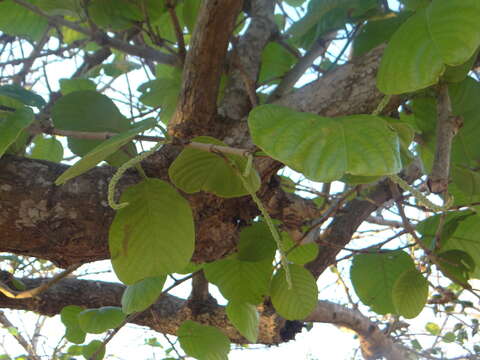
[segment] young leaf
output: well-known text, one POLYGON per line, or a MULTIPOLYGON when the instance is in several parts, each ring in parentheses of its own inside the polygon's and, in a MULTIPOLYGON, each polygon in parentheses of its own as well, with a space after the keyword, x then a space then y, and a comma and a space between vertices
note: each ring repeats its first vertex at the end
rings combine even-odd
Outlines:
POLYGON ((121 299, 122 311, 126 314, 143 311, 156 301, 161 293, 167 276, 161 276, 159 277, 150 277, 140 281, 132 285, 128 285, 123 294, 121 299))
MULTIPOLYGON (((106 96, 94 91, 84 90, 70 93, 60 98, 55 104, 52 109, 52 119, 56 128, 63 130, 97 132, 117 132, 121 133, 130 129, 129 121, 121 114, 113 102, 106 96)), ((84 156, 92 149, 101 144, 102 141, 85 139, 69 138, 68 143, 70 148, 73 153, 79 156, 84 156)))
POLYGON ((125 319, 125 315, 119 307, 106 306, 96 309, 89 309, 85 310, 78 314, 78 322, 82 330, 88 333, 99 334, 109 329, 117 328, 125 319))
POLYGON ((104 358, 105 354, 105 346, 104 346, 102 341, 98 340, 94 340, 89 343, 89 344, 82 347, 82 353, 83 357, 87 360, 102 360, 104 358), (92 358, 93 354, 97 354, 95 358, 93 359, 92 358), (102 348, 99 350, 100 346, 102 348))
POLYGON ((226 335, 216 328, 212 326, 203 325, 189 320, 182 323, 177 333, 180 344, 182 348, 188 356, 194 357, 200 360, 228 360, 227 356, 230 350, 230 342, 226 335))
POLYGON ((408 270, 401 274, 396 281, 393 287, 392 294, 393 302, 397 313, 408 319, 414 318, 423 310, 428 298, 428 282, 417 269, 408 270))
POLYGON ((395 283, 403 272, 416 269, 410 255, 402 251, 386 251, 388 252, 361 254, 354 256, 350 273, 350 277, 356 293, 362 302, 366 305, 370 306, 372 310, 379 314, 395 313, 396 309, 393 302, 392 293, 395 283))
POLYGON ((282 234, 282 240, 284 243, 284 248, 287 254, 287 259, 291 262, 299 265, 303 265, 309 262, 314 260, 317 256, 319 251, 319 246, 315 243, 311 243, 300 245, 296 245, 292 240, 288 233, 284 232, 282 234))
POLYGON ((24 129, 30 125, 34 119, 34 115, 32 110, 27 107, 22 107, 24 108, 19 108, 5 116, 0 115, 0 157, 2 156, 11 144, 13 144, 22 131, 24 129))
POLYGON ((156 123, 152 119, 148 119, 136 124, 135 127, 127 131, 112 137, 102 143, 86 154, 74 165, 66 170, 61 176, 56 179, 55 184, 60 185, 73 178, 82 174, 96 166, 99 163, 104 160, 129 143, 136 135, 153 127, 156 123))
POLYGON ((391 38, 382 58, 377 77, 377 85, 380 91, 386 94, 399 94, 414 91, 425 88, 436 83, 445 70, 445 66, 436 46, 430 36, 425 9, 421 9, 404 22, 391 38))
POLYGON ((478 24, 480 21, 480 3, 476 0, 449 1, 445 0, 434 0, 427 9, 428 31, 444 63, 454 66, 462 64, 468 60, 477 49, 480 44, 480 33, 478 30, 478 24))
POLYGON ((218 286, 220 291, 225 298, 241 302, 247 302, 253 304, 259 304, 268 291, 268 287, 272 271, 272 265, 270 259, 254 262, 234 259, 222 259, 211 263, 205 264, 204 269, 206 278, 212 283, 218 286))
POLYGON ((300 172, 313 181, 329 182, 341 178, 345 173, 368 176, 394 174, 402 168, 399 149, 399 137, 384 120, 378 117, 367 115, 359 115, 337 118, 324 118, 314 114, 297 112, 285 107, 274 105, 262 105, 250 112, 248 122, 254 143, 261 148, 269 155, 300 172))
POLYGON ((60 313, 62 323, 66 326, 66 332, 65 336, 67 339, 69 341, 76 344, 80 344, 85 341, 86 333, 80 327, 78 319, 78 316, 84 309, 78 306, 70 305, 63 308, 60 313))
POLYGON ((53 162, 60 162, 63 158, 63 147, 60 141, 53 137, 47 138, 41 135, 38 135, 34 138, 33 143, 34 145, 30 155, 31 158, 45 160, 53 162))
POLYGON ((310 314, 316 306, 318 297, 318 289, 315 279, 310 272, 300 265, 292 264, 289 267, 291 274, 292 286, 290 290, 286 280, 285 271, 283 268, 275 274, 272 280, 270 292, 271 300, 274 307, 281 316, 288 320, 301 320, 310 314))
POLYGON ((229 320, 246 339, 252 343, 256 343, 258 335, 259 329, 258 327, 259 323, 259 316, 255 306, 251 304, 235 301, 230 301, 226 307, 226 312, 229 320))
POLYGON ((180 270, 187 265, 193 253, 195 239, 193 218, 191 209, 188 203, 169 183, 156 179, 148 179, 126 189, 121 197, 121 202, 129 202, 128 206, 117 211, 109 232, 109 244, 113 267, 120 280, 126 284, 133 284, 147 277, 158 276, 180 270))
MULTIPOLYGON (((194 193, 202 190, 213 193, 218 196, 228 198, 248 195, 249 193, 244 187, 242 182, 237 173, 227 161, 217 154, 192 148, 185 148, 169 167, 169 177, 176 187, 187 193, 194 193)), ((247 159, 243 157, 234 155, 226 155, 226 157, 235 163, 240 171, 243 171, 247 163, 247 159)), ((247 180, 253 188, 258 190, 260 186, 260 179, 256 171, 253 168, 247 180)), ((195 142, 225 146, 224 143, 216 139, 205 136, 192 139, 195 142)))

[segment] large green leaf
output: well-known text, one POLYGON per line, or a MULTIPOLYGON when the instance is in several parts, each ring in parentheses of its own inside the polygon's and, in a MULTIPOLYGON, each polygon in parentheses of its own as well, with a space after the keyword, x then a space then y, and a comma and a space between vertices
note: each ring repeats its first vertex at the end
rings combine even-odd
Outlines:
POLYGON ((107 306, 96 309, 88 309, 83 311, 78 314, 78 321, 81 329, 88 333, 98 334, 102 333, 107 330, 115 328, 122 324, 125 318, 125 314, 121 310, 121 308, 117 307, 110 306, 107 306))
POLYGON ((255 306, 251 304, 235 301, 230 301, 226 307, 226 312, 229 320, 246 339, 252 343, 256 343, 258 335, 259 329, 258 327, 259 323, 259 316, 255 306))
MULTIPOLYGON (((170 178, 174 185, 187 193, 194 193, 202 190, 216 194, 217 196, 229 198, 248 195, 249 193, 245 188, 242 181, 237 173, 225 159, 218 155, 210 152, 192 148, 185 148, 170 166, 169 171, 170 178)), ((235 163, 238 169, 242 172, 248 162, 245 157, 234 155, 226 155, 227 158, 235 163)), ((260 179, 255 169, 252 169, 247 179, 251 187, 257 191, 260 186, 260 179)), ((203 136, 191 140, 197 142, 224 146, 224 143, 211 137, 203 136)))
POLYGON ((279 44, 274 42, 270 42, 263 50, 261 60, 261 68, 258 81, 260 83, 269 82, 273 80, 279 81, 281 76, 283 76, 291 67, 294 63, 296 59, 289 51, 279 44))
MULTIPOLYGON (((10 35, 25 37, 34 40, 39 40, 47 29, 48 21, 43 17, 36 14, 11 0, 5 0, 0 2, 0 31, 10 35)), ((38 0, 30 0, 34 5, 38 5, 38 0)))
POLYGON ((187 355, 202 360, 228 360, 227 356, 230 350, 230 342, 225 334, 215 327, 206 325, 202 325, 193 321, 188 320, 182 323, 177 332, 178 338, 181 346, 187 355))
POLYGON ((434 0, 427 9, 428 31, 444 63, 450 65, 460 65, 467 61, 477 49, 480 44, 480 32, 477 27, 480 21, 480 2, 477 0, 463 0, 459 1, 443 0, 434 0))
POLYGON ((40 159, 59 163, 63 158, 63 148, 62 143, 53 137, 47 138, 41 135, 37 135, 33 141, 34 146, 33 146, 30 157, 36 159, 40 159))
POLYGON ((35 107, 39 108, 43 107, 46 103, 44 99, 39 95, 16 84, 10 84, 6 85, 0 86, 0 95, 10 97, 19 101, 26 105, 35 107))
POLYGON ((81 329, 79 323, 78 316, 84 309, 78 306, 70 305, 63 308, 60 313, 62 323, 66 326, 66 332, 65 336, 67 340, 71 342, 76 344, 80 344, 84 342, 86 336, 86 332, 81 329))
POLYGON ((121 302, 122 304, 122 309, 125 314, 129 314, 135 312, 140 312, 146 309, 157 300, 162 291, 167 276, 161 276, 159 277, 150 277, 142 280, 132 285, 127 286, 122 296, 121 302))
POLYGON ((428 282, 417 269, 411 269, 413 270, 408 270, 401 274, 396 281, 393 287, 392 292, 393 303, 397 313, 409 319, 414 318, 423 310, 428 298, 428 282))
POLYGON ((200 0, 185 0, 183 4, 183 18, 184 22, 188 29, 190 33, 193 33, 194 26, 195 26, 198 14, 200 8, 201 2, 200 0))
POLYGON ((134 21, 140 21, 142 18, 142 14, 139 8, 133 3, 127 0, 92 0, 88 7, 88 11, 91 18, 96 24, 102 27, 117 30, 125 29, 132 25, 134 21))
POLYGON ((430 36, 427 22, 426 9, 421 9, 402 24, 392 37, 383 55, 379 69, 377 79, 377 86, 384 94, 398 94, 415 91, 437 83, 440 77, 446 69, 439 52, 430 36))
POLYGON ((439 253, 437 257, 438 261, 437 264, 441 270, 443 274, 455 282, 460 284, 463 286, 468 287, 468 280, 470 280, 475 270, 476 266, 474 259, 467 253, 463 251, 459 250, 449 250, 444 252, 439 253))
POLYGON ((129 202, 128 206, 117 211, 109 232, 109 244, 113 267, 120 280, 127 284, 133 284, 147 277, 158 276, 180 270, 186 267, 193 253, 195 239, 193 218, 191 209, 188 203, 172 186, 165 182, 157 179, 148 179, 126 189, 121 197, 121 202, 129 202))
POLYGON ((409 255, 402 251, 386 251, 388 252, 361 254, 354 256, 350 273, 351 280, 357 295, 364 304, 370 306, 373 311, 379 314, 395 313, 396 309, 393 302, 392 291, 395 283, 402 273, 406 271, 415 269, 413 261, 409 255))
POLYGON ((379 117, 367 115, 359 115, 336 118, 325 118, 313 114, 296 112, 288 108, 275 105, 262 105, 250 112, 248 121, 250 130, 254 143, 264 150, 267 154, 302 173, 311 180, 326 182, 339 179, 345 174, 372 176, 397 173, 402 168, 400 156, 398 136, 384 120, 379 117))
POLYGON ((85 78, 75 78, 71 79, 60 79, 60 89, 62 94, 65 95, 77 91, 87 90, 94 91, 96 90, 96 85, 92 80, 85 78))
MULTIPOLYGON (((129 121, 119 111, 111 99, 95 91, 83 90, 69 93, 58 100, 52 108, 52 119, 56 128, 63 130, 95 132, 123 132, 129 130, 130 126, 129 121)), ((72 152, 80 156, 84 156, 91 150, 103 142, 99 140, 93 140, 73 138, 68 138, 68 143, 72 152)))
POLYGON ((131 141, 136 135, 153 127, 156 123, 152 119, 148 119, 136 124, 135 127, 123 133, 117 135, 103 142, 85 155, 74 165, 66 170, 61 176, 56 179, 55 184, 60 185, 73 178, 82 174, 96 166, 97 164, 106 159, 131 141))
POLYGON ((242 229, 240 233, 240 237, 238 245, 238 250, 237 259, 244 261, 258 261, 267 260, 272 261, 274 257, 276 249, 276 244, 268 227, 264 222, 256 222, 250 226, 242 229))
POLYGON ((212 283, 218 286, 220 291, 225 298, 241 302, 247 302, 253 304, 258 304, 268 292, 269 283, 272 272, 272 265, 270 259, 255 262, 249 261, 244 261, 233 258, 229 259, 224 259, 209 263, 204 266, 205 277, 212 283))
POLYGON ((3 155, 10 145, 14 143, 15 141, 20 135, 23 129, 27 128, 34 120, 34 113, 30 108, 26 107, 16 109, 14 112, 9 112, 5 115, 0 112, 0 157, 3 155))
POLYGON ((381 44, 389 41, 392 36, 401 24, 405 22, 408 17, 413 13, 410 12, 402 12, 398 13, 391 13, 384 18, 369 20, 366 25, 362 27, 358 35, 354 38, 352 51, 354 56, 360 56, 366 53, 381 44))
POLYGON ((275 274, 272 280, 270 292, 271 300, 274 307, 281 316, 288 320, 300 320, 308 316, 314 309, 317 303, 318 297, 318 289, 315 279, 311 273, 302 266, 294 264, 290 264, 289 268, 291 276, 292 288, 288 288, 285 271, 283 268, 275 274))

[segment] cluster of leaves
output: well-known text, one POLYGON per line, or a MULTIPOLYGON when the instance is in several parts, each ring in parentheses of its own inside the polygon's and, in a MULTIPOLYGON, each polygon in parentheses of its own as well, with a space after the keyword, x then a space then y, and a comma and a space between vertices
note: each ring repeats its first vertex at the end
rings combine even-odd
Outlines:
MULTIPOLYGON (((388 95, 407 94, 399 119, 366 114, 332 118, 299 112, 278 105, 264 104, 253 109, 247 118, 252 141, 265 154, 317 182, 341 181, 349 185, 372 182, 386 176, 399 173, 419 154, 427 171, 432 167, 437 116, 434 86, 440 82, 448 84, 453 114, 463 118, 463 127, 455 137, 451 158, 452 180, 449 186, 456 208, 474 206, 480 199, 480 176, 477 170, 480 158, 478 117, 479 113, 480 83, 468 75, 477 56, 480 40, 477 28, 480 17, 480 4, 477 0, 449 1, 407 1, 405 11, 382 13, 376 0, 309 1, 306 15, 284 31, 285 18, 277 18, 278 25, 287 36, 290 45, 307 50, 321 37, 348 24, 366 22, 353 41, 352 57, 359 56, 386 41, 390 42, 382 58, 377 80, 378 89, 388 95), (422 140, 414 142, 415 133, 422 140)), ((252 195, 262 186, 258 173, 253 169, 242 179, 242 173, 249 165, 246 157, 228 154, 222 155, 190 147, 184 149, 168 169, 171 183, 149 177, 125 190, 119 200, 127 206, 117 211, 109 232, 109 245, 113 269, 120 280, 127 286, 122 299, 122 308, 83 309, 75 306, 65 307, 61 314, 68 340, 78 345, 72 349, 72 355, 82 355, 87 359, 103 345, 97 339, 81 347, 87 333, 98 334, 120 326, 129 314, 144 311, 161 296, 167 274, 192 272, 191 258, 195 247, 195 228, 191 207, 179 191, 189 194, 205 191, 224 198, 252 195)), ((287 269, 274 265, 278 248, 266 223, 259 221, 241 230, 237 252, 224 259, 194 267, 196 271, 203 270, 208 281, 216 285, 228 302, 226 309, 229 320, 248 341, 257 342, 259 318, 256 306, 269 297, 277 313, 288 320, 301 320, 308 316, 317 304, 318 290, 314 277, 302 266, 316 257, 318 248, 315 244, 298 246, 283 232, 280 247, 287 248, 287 269)), ((68 149, 81 159, 56 179, 59 187, 104 161, 117 168, 138 155, 134 140, 140 134, 161 125, 153 117, 139 122, 125 117, 110 98, 98 92, 94 80, 82 78, 61 80, 61 96, 49 110, 55 129, 69 132, 116 133, 106 141, 68 137, 68 149)), ((391 249, 353 256, 350 277, 359 299, 377 314, 396 314, 409 318, 415 318, 425 306, 429 294, 428 275, 408 252, 391 249)), ((431 258, 446 277, 467 289, 469 279, 479 277, 480 253, 479 216, 473 208, 430 217, 416 227, 431 258), (441 239, 436 234, 442 216, 443 228, 441 239)), ((121 31, 146 21, 158 31, 143 39, 150 46, 155 35, 174 45, 177 41, 175 27, 163 1, 95 0, 85 10, 79 1, 31 0, 47 14, 64 16, 81 24, 91 21, 104 31, 121 31)), ((35 120, 35 111, 44 111, 46 103, 40 96, 17 85, 5 85, 0 88, 0 154, 24 152, 28 143, 28 128, 35 120)), ((160 108, 161 121, 166 124, 174 112, 183 74, 176 68, 158 64, 155 79, 140 85, 140 102, 147 108, 160 108)), ((180 343, 186 354, 200 359, 225 358, 230 349, 229 339, 216 328, 186 320, 177 331, 180 343)), ((0 31, 38 41, 49 25, 45 19, 12 1, 0 1, 0 13, 11 14, 0 18, 0 31)), ((283 46, 272 42, 263 51, 259 83, 275 86, 296 60, 283 46)), ((63 158, 63 145, 56 138, 38 135, 29 154, 33 158, 60 162, 63 158)), ((178 3, 175 9, 187 41, 195 26, 199 1, 186 0, 178 3)), ((93 79, 102 71, 110 76, 117 76, 137 68, 118 51, 113 62, 94 69, 87 75, 93 79)), ((63 41, 69 43, 87 38, 85 34, 62 27, 63 41)), ((195 143, 225 146, 221 140, 204 136, 192 139, 195 143)), ((290 6, 301 6, 303 1, 285 0, 290 6)))

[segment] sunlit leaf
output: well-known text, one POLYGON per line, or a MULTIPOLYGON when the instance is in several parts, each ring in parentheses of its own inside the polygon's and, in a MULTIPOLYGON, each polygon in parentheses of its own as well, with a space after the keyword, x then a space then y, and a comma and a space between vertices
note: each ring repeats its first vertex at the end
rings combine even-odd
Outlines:
POLYGON ((66 326, 66 332, 65 336, 67 339, 69 341, 76 344, 80 344, 84 342, 86 336, 86 332, 82 330, 79 324, 78 316, 84 309, 78 306, 70 305, 63 308, 60 313, 62 323, 66 326))
POLYGON ((189 320, 182 323, 178 330, 177 335, 181 346, 187 355, 202 360, 228 360, 227 356, 230 350, 230 340, 220 330, 212 326, 204 325, 189 320))
POLYGON ((78 314, 78 322, 82 330, 88 333, 98 334, 106 331, 106 330, 115 328, 121 324, 125 320, 125 315, 119 307, 106 306, 96 309, 88 309, 83 311, 78 314))
POLYGON ((150 277, 142 280, 132 285, 127 286, 122 296, 121 302, 122 304, 122 309, 125 314, 129 314, 135 312, 140 312, 146 309, 156 301, 161 293, 167 276, 161 276, 159 277, 150 277))
POLYGON ((259 323, 259 316, 255 306, 248 303, 244 303, 236 301, 229 301, 229 302, 226 308, 226 312, 229 320, 246 339, 253 343, 255 343, 257 340, 259 329, 258 327, 259 323))
POLYGON ((60 162, 63 158, 63 147, 60 141, 53 137, 47 138, 38 134, 33 141, 34 146, 33 147, 30 156, 31 158, 45 160, 53 162, 60 162))
POLYGON ((395 282, 392 291, 393 303, 397 313, 408 319, 415 318, 422 310, 427 302, 428 294, 428 282, 417 269, 408 270, 401 274, 395 282))

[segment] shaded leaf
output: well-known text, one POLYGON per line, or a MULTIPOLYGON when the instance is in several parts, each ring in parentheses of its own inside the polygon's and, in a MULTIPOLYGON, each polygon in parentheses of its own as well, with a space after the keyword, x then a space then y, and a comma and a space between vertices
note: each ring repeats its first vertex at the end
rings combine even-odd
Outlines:
POLYGON ((78 316, 84 309, 78 306, 70 305, 63 308, 60 313, 62 323, 66 326, 66 332, 65 336, 67 339, 69 341, 76 344, 80 344, 85 341, 86 333, 80 327, 78 319, 78 316))
POLYGON ((8 85, 0 86, 0 95, 9 97, 19 101, 28 106, 31 106, 39 108, 43 107, 46 103, 44 99, 39 95, 32 91, 26 89, 16 84, 10 84, 8 85))
POLYGON ((83 357, 87 360, 102 360, 104 358, 105 354, 105 346, 104 346, 102 341, 98 340, 93 340, 87 345, 82 347, 82 353, 83 357), (97 355, 92 359, 92 356, 97 353, 97 355), (101 347, 99 351, 98 349, 101 347))
POLYGON ((33 141, 33 147, 30 156, 31 158, 45 160, 53 162, 60 162, 63 158, 63 147, 60 141, 53 137, 47 138, 41 135, 37 135, 33 141))
POLYGON ((237 259, 244 261, 258 261, 267 260, 272 261, 274 257, 276 249, 276 244, 268 227, 264 222, 256 222, 248 227, 243 228, 240 233, 240 239, 238 245, 238 252, 237 259))
POLYGON ((109 244, 113 267, 120 280, 126 284, 133 284, 147 277, 158 276, 182 270, 188 263, 193 253, 195 237, 192 212, 188 202, 169 184, 159 179, 148 179, 126 189, 121 197, 121 202, 129 202, 128 206, 117 211, 109 231, 109 244))
POLYGON ((301 320, 308 316, 314 309, 317 303, 318 294, 318 290, 315 279, 311 273, 303 267, 295 264, 289 265, 292 283, 291 289, 289 289, 286 279, 285 272, 283 268, 274 275, 271 284, 270 294, 272 303, 277 312, 283 317, 288 320, 301 320))
POLYGON ((167 276, 161 276, 159 277, 150 277, 142 280, 132 285, 128 285, 123 294, 121 300, 122 306, 122 310, 126 315, 135 312, 140 312, 146 309, 157 300, 162 291, 167 276))
POLYGON ((125 315, 119 307, 106 306, 96 309, 90 309, 84 310, 78 314, 78 322, 82 330, 88 333, 99 334, 105 332, 106 330, 115 328, 119 326, 125 319, 125 315))
POLYGON ((14 143, 16 139, 20 136, 21 132, 26 128, 33 122, 34 118, 33 112, 30 108, 25 107, 21 108, 17 108, 14 112, 10 112, 6 115, 0 114, 0 156, 1 158, 10 145, 14 143))
POLYGON ((230 301, 226 307, 226 312, 229 320, 236 328, 246 339, 252 343, 256 343, 258 335, 259 329, 258 327, 259 323, 259 316, 255 306, 248 303, 244 303, 236 301, 230 301))

